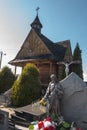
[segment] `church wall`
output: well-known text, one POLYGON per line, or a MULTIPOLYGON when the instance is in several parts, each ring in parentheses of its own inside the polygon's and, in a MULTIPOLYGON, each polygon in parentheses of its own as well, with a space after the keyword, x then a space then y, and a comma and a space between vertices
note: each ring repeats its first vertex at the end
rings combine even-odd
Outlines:
POLYGON ((41 84, 48 85, 48 84, 50 81, 50 75, 54 73, 55 74, 59 73, 58 72, 57 65, 52 62, 48 62, 46 63, 41 63, 37 64, 37 68, 39 69, 40 77, 41 84))

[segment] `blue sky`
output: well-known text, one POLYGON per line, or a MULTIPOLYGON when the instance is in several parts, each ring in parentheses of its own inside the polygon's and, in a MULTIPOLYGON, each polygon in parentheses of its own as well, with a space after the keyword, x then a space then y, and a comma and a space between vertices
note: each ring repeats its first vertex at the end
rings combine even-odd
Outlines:
MULTIPOLYGON (((87 57, 86 59, 87 51, 87 0, 0 0, 0 51, 2 51, 7 54, 6 55, 5 57, 3 54, 2 64, 2 68, 5 64, 6 66, 8 62, 14 58, 22 45, 25 39, 31 28, 30 29, 30 25, 34 19, 36 15, 36 9, 38 5, 40 8, 39 13, 39 17, 42 24, 43 25, 42 32, 45 35, 50 39, 55 42, 61 41, 69 39, 71 41, 72 53, 77 43, 78 42, 82 51, 83 68, 85 79, 86 81, 87 79, 87 66, 86 68, 87 62, 87 57)), ((13 67, 11 66, 10 66, 11 68, 13 67)))

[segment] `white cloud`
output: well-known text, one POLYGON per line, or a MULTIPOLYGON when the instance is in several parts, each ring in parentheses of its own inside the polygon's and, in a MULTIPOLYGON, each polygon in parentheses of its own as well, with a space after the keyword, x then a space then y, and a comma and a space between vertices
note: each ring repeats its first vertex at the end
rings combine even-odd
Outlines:
POLYGON ((83 72, 84 81, 86 81, 87 83, 87 72, 85 72, 84 74, 83 72))

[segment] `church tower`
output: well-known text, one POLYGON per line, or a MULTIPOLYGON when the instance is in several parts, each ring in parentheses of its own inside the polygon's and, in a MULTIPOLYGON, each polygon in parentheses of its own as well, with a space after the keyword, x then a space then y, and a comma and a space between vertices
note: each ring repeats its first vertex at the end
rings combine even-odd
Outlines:
POLYGON ((43 26, 42 25, 39 19, 38 14, 39 7, 36 9, 37 13, 36 18, 34 20, 31 24, 31 26, 37 33, 41 33, 41 30, 43 26))

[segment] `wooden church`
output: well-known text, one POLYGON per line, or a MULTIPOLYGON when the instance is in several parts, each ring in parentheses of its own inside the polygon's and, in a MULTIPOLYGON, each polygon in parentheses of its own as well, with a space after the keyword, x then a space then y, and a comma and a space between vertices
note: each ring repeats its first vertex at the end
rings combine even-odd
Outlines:
POLYGON ((9 64, 15 66, 15 68, 20 67, 24 68, 24 66, 28 63, 32 63, 36 65, 38 67, 40 75, 40 80, 42 85, 47 85, 49 81, 50 78, 49 78, 52 73, 55 73, 57 77, 58 77, 60 81, 61 79, 63 69, 63 65, 61 64, 57 64, 63 61, 66 62, 71 62, 72 60, 72 52, 70 42, 71 41, 67 40, 55 43, 41 33, 42 25, 39 19, 38 12, 34 20, 31 24, 31 29, 19 51, 15 58, 11 61, 10 60, 9 64))

